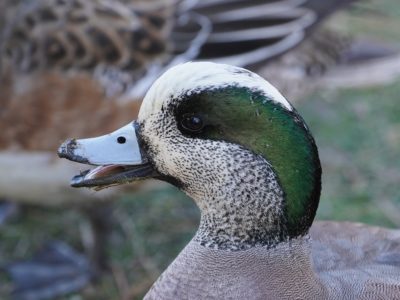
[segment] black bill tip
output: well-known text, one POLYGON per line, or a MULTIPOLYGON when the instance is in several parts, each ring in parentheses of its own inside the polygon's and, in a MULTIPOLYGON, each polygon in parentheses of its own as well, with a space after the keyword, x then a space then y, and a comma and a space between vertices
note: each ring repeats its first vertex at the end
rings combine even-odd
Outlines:
POLYGON ((75 154, 75 151, 77 147, 77 140, 75 139, 66 139, 68 140, 64 141, 58 149, 57 153, 60 158, 65 158, 72 161, 85 164, 89 164, 89 163, 88 159, 81 156, 75 154))

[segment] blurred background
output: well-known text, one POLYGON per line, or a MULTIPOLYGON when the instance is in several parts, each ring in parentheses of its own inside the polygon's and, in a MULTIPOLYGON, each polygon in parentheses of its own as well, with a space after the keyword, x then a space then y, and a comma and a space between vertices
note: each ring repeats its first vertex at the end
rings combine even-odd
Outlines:
MULTIPOLYGON (((47 28, 37 32, 33 23, 24 31, 18 26, 19 16, 26 17, 25 11, 35 10, 28 0, 20 2, 27 7, 20 11, 17 2, 2 0, 0 7, 5 12, 0 24, 2 32, 2 77, 0 95, 0 201, 0 271, 0 299, 26 299, 29 291, 39 291, 33 299, 141 299, 153 282, 192 237, 199 222, 199 212, 192 201, 171 185, 155 181, 139 184, 123 191, 105 191, 101 198, 91 191, 77 192, 68 188, 69 178, 76 174, 67 163, 56 167, 66 171, 62 176, 51 169, 39 171, 35 168, 44 162, 50 165, 57 160, 54 153, 64 137, 100 134, 119 127, 135 117, 143 92, 152 80, 178 56, 180 61, 195 59, 221 59, 228 50, 217 43, 204 44, 213 27, 197 15, 209 14, 206 7, 199 6, 195 15, 180 19, 176 36, 169 36, 174 25, 169 25, 169 18, 174 18, 174 4, 161 9, 139 24, 155 27, 141 33, 152 37, 152 47, 145 45, 139 50, 149 55, 129 57, 130 69, 113 63, 113 50, 110 46, 105 54, 96 52, 95 59, 80 65, 68 60, 68 46, 40 38, 40 33, 51 36, 47 28), (67 264, 48 249, 60 245, 56 250, 82 267, 64 270, 67 264), (92 253, 93 260, 104 261, 104 266, 92 269, 84 258, 84 253, 92 253), (39 55, 34 42, 28 43, 29 35, 38 35, 36 40, 46 45, 43 57, 39 55), (35 286, 29 286, 26 280, 39 275, 40 271, 51 273, 35 286), (35 200, 36 188, 52 199, 35 200), (56 115, 54 123, 39 121, 49 114, 56 115), (51 279, 58 274, 68 277, 54 284, 51 279), (41 158, 40 151, 52 151, 51 157, 41 158), (53 178, 47 186, 36 177, 53 178), (140 86, 129 86, 130 82, 143 79, 140 86), (94 246, 105 246, 102 251, 89 250, 94 246), (77 274, 83 270, 87 275, 80 278, 77 274), (40 133, 35 133, 32 128, 40 128, 40 133), (169 51, 172 43, 179 45, 169 51), (66 187, 54 189, 55 184, 66 187), (83 124, 77 129, 75 123, 83 124)), ((246 61, 247 56, 229 58, 257 71, 279 87, 308 123, 319 147, 323 170, 323 185, 317 220, 348 220, 389 227, 400 227, 400 5, 397 0, 362 0, 335 12, 308 32, 303 43, 282 43, 290 34, 275 36, 263 45, 266 60, 246 61)), ((133 26, 121 10, 132 1, 114 1, 116 11, 123 15, 120 25, 133 26)), ((234 49, 244 53, 260 46, 254 42, 250 45, 235 44, 234 49)), ((241 12, 240 20, 229 25, 233 30, 245 21, 247 16, 241 12)), ((55 18, 51 11, 42 10, 43 20, 55 18)), ((94 30, 90 34, 107 45, 107 40, 94 30)), ((197 9, 193 1, 187 1, 183 10, 197 9)), ((106 15, 112 8, 105 1, 101 7, 106 15)), ((147 11, 138 4, 135 17, 147 11)), ((304 1, 294 1, 292 8, 302 7, 304 1)), ((117 48, 132 41, 128 39, 117 42, 117 48)), ((79 27, 79 14, 74 24, 79 27)), ((319 11, 317 6, 305 7, 319 11)), ((216 25, 222 33, 226 28, 216 25)), ((308 15, 296 10, 296 15, 308 15)))

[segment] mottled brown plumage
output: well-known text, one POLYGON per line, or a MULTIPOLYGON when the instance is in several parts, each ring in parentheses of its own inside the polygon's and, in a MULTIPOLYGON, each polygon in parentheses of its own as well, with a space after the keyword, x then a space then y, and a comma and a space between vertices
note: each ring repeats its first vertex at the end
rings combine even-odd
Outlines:
MULTIPOLYGON (((304 40, 323 19, 345 3, 340 0, 331 0, 326 8, 315 5, 315 0, 301 1, 297 0, 281 1, 206 1, 198 2, 177 0, 145 2, 141 1, 93 0, 89 1, 75 0, 41 0, 37 1, 7 1, 2 4, 2 27, 0 39, 0 64, 2 77, 8 74, 30 76, 53 70, 71 75, 81 72, 92 75, 100 83, 108 96, 117 96, 131 90, 130 95, 143 96, 146 89, 165 68, 180 62, 196 59, 204 59, 244 66, 258 66, 292 49, 304 40)), ((335 54, 338 43, 331 41, 334 47, 328 51, 335 54)), ((320 43, 311 42, 318 48, 320 43)), ((329 59, 335 55, 327 55, 329 59)))
POLYGON ((173 2, 155 5, 156 1, 151 1, 149 5, 126 6, 118 1, 100 0, 85 1, 79 0, 40 0, 23 2, 19 5, 11 7, 3 13, 4 23, 1 52, 3 73, 10 68, 13 72, 28 72, 53 69, 58 70, 80 71, 91 70, 101 65, 134 71, 140 76, 148 65, 153 63, 154 58, 167 53, 168 38, 173 23, 164 21, 172 18, 173 2))

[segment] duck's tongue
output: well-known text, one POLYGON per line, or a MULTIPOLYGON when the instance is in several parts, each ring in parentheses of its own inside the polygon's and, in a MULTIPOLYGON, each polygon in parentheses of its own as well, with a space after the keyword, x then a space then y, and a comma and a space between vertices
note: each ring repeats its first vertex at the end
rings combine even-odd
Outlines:
POLYGON ((100 178, 108 176, 113 175, 120 173, 124 171, 124 167, 119 165, 106 165, 104 166, 99 166, 91 170, 85 175, 85 179, 93 179, 100 178))
POLYGON ((65 141, 60 147, 58 151, 58 156, 77 162, 86 164, 97 165, 94 169, 85 171, 80 174, 73 177, 71 181, 71 186, 76 187, 92 187, 96 189, 100 189, 114 185, 117 185, 151 177, 154 177, 158 175, 149 163, 147 159, 143 157, 137 137, 136 131, 138 127, 137 123, 133 122, 109 134, 95 138, 83 139, 80 140, 72 139, 65 141))

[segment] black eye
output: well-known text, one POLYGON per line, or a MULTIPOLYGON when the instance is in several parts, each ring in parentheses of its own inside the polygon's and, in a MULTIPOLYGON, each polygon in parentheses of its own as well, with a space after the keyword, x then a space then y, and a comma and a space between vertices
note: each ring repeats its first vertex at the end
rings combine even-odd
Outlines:
POLYGON ((193 133, 197 133, 201 131, 203 128, 203 120, 198 115, 192 114, 185 114, 182 119, 181 122, 182 128, 193 133))

